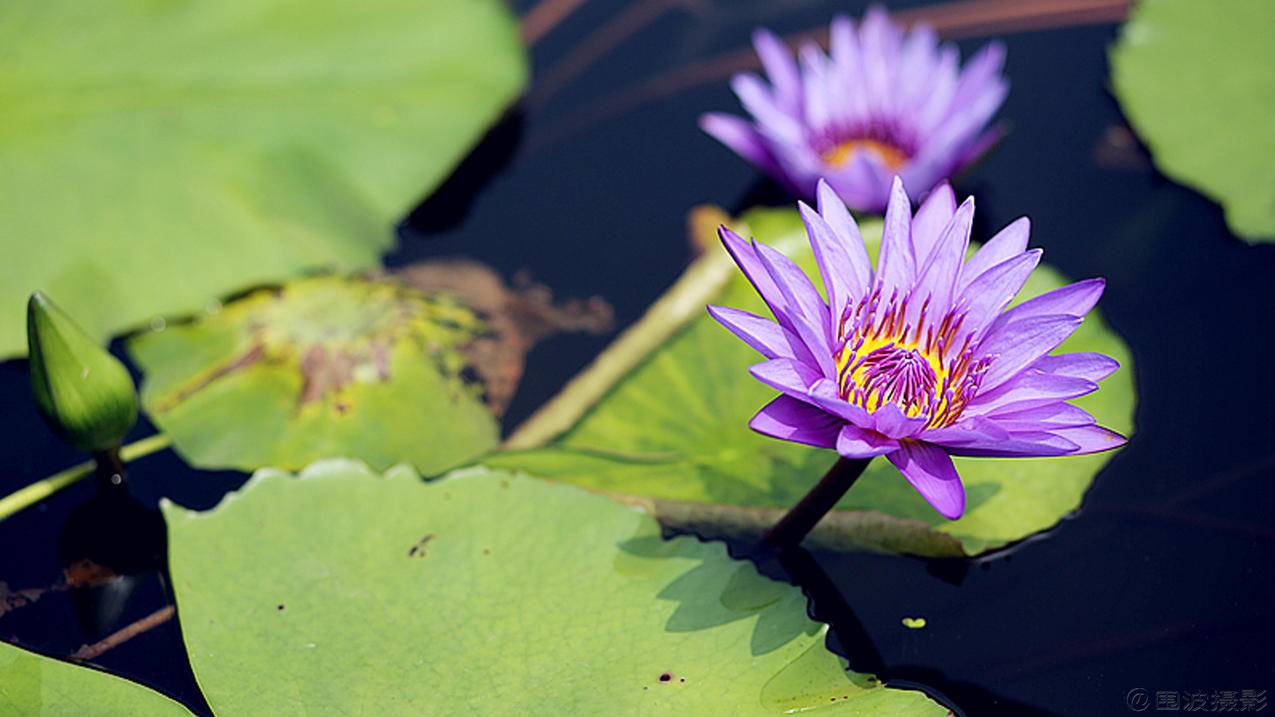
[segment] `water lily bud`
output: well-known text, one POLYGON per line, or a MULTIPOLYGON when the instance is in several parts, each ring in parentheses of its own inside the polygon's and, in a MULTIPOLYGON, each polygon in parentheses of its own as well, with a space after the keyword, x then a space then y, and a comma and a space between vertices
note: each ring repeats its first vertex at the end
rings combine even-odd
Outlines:
POLYGON ((29 298, 27 320, 29 359, 32 389, 38 408, 53 430, 72 445, 90 452, 108 450, 117 446, 135 423, 138 411, 136 388, 125 366, 80 329, 69 316, 39 291, 29 298))

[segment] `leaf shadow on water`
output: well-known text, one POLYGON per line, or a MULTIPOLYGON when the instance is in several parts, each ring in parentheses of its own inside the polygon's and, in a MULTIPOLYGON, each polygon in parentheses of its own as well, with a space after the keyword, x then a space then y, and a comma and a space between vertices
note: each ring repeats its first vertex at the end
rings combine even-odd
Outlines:
POLYGON ((688 632, 702 630, 756 617, 750 643, 751 652, 755 656, 767 654, 787 644, 797 637, 815 634, 819 629, 818 624, 790 619, 791 611, 770 609, 793 598, 785 585, 762 576, 750 562, 740 562, 727 574, 720 563, 711 563, 705 560, 697 538, 685 536, 666 541, 658 532, 634 537, 617 544, 622 558, 644 560, 682 558, 699 562, 663 586, 656 599, 676 602, 677 606, 665 624, 665 630, 672 632, 688 632))

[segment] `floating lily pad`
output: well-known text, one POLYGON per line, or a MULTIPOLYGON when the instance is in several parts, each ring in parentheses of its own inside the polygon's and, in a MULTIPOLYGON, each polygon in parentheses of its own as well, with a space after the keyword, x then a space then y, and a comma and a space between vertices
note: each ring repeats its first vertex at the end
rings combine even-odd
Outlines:
POLYGON ((481 386, 467 380, 463 347, 486 332, 485 323, 467 306, 443 294, 427 295, 392 280, 368 280, 325 276, 299 280, 279 287, 260 289, 190 321, 137 335, 128 348, 145 374, 142 392, 143 407, 189 463, 204 468, 256 469, 267 464, 297 469, 320 457, 351 456, 381 468, 407 460, 424 472, 445 469, 493 447, 499 435, 496 421, 481 398, 481 386))
POLYGON ((824 648, 826 627, 809 620, 800 590, 760 577, 751 564, 730 559, 723 546, 686 538, 664 541, 654 519, 577 488, 477 468, 424 484, 410 470, 392 469, 382 478, 349 461, 315 465, 298 478, 275 471, 261 471, 239 492, 204 514, 165 504, 175 595, 191 662, 208 702, 220 717, 306 713, 312 715, 406 715, 439 714, 527 715, 684 714, 774 715, 822 706, 828 714, 916 717, 947 715, 947 710, 918 692, 887 689, 868 676, 846 672, 842 661, 824 648))
POLYGON ((192 713, 183 706, 148 688, 102 672, 42 656, 0 641, 0 714, 13 717, 136 717, 191 717, 192 713))
POLYGON ((0 233, 5 243, 5 268, 0 286, 0 357, 25 351, 22 306, 32 290, 46 290, 98 338, 145 322, 155 315, 195 311, 226 292, 319 266, 372 267, 393 240, 392 225, 442 179, 519 91, 527 71, 513 18, 501 0, 377 0, 355 3, 332 0, 192 0, 185 2, 12 0, 0 6, 0 41, 5 59, 0 74, 0 233))
MULTIPOLYGON (((668 524, 709 535, 757 535, 800 499, 835 460, 835 453, 760 436, 747 429, 748 419, 775 394, 750 376, 747 368, 760 360, 755 352, 699 311, 695 319, 614 386, 578 423, 548 447, 499 454, 483 459, 486 465, 524 469, 538 476, 579 484, 647 505, 668 524)), ((955 459, 967 491, 967 513, 957 521, 944 520, 884 459, 875 459, 853 489, 811 537, 828 548, 858 547, 931 556, 977 554, 1048 528, 1079 506, 1086 488, 1110 458, 1109 454, 1039 459, 955 459)), ((1059 351, 1100 351, 1117 359, 1123 366, 1097 392, 1076 402, 1105 425, 1125 433, 1131 432, 1135 396, 1130 353, 1097 314, 1092 314, 1059 351)), ((748 212, 741 220, 755 236, 782 249, 812 271, 813 261, 798 214, 787 209, 748 212)), ((767 310, 742 275, 736 275, 716 302, 766 315, 767 310)), ((1057 272, 1040 266, 1019 296, 1026 299, 1067 283, 1057 272)), ((862 228, 874 252, 881 224, 864 224, 862 228)))
POLYGON ((1167 175, 1206 194, 1224 207, 1228 224, 1235 233, 1251 241, 1275 241, 1275 124, 1270 120, 1275 111, 1275 51, 1270 32, 1275 25, 1275 3, 1250 0, 1142 0, 1136 4, 1111 55, 1114 89, 1124 112, 1152 154, 1157 167, 1167 175))

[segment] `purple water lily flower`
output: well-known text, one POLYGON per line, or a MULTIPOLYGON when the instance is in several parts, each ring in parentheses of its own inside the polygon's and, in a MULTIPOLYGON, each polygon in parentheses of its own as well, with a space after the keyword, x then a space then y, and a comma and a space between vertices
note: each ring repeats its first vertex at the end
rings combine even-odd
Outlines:
POLYGON ((1000 130, 986 126, 1007 95, 1008 83, 1000 73, 1005 53, 999 42, 986 45, 960 70, 958 49, 950 45, 940 46, 933 28, 922 24, 906 33, 880 7, 871 9, 857 30, 848 18, 838 17, 831 25, 829 56, 811 42, 800 49, 800 67, 781 41, 767 30, 757 30, 753 42, 770 81, 769 87, 756 75, 745 73, 734 76, 731 86, 754 121, 716 112, 702 116, 701 128, 804 198, 813 198, 817 179, 824 178, 854 210, 877 212, 886 207, 892 177, 897 175, 921 195, 983 153, 1000 136, 1000 130))
POLYGON ((849 459, 886 456, 933 507, 950 519, 964 513, 964 490, 951 456, 1037 457, 1084 454, 1116 448, 1127 442, 1121 435, 1097 425, 1093 416, 1066 401, 1096 391, 1098 382, 1119 368, 1116 360, 1098 353, 1051 354, 1077 327, 1102 294, 1106 282, 1094 278, 1054 290, 1005 310, 1040 260, 1040 249, 1027 249, 1030 222, 1024 217, 1007 226, 966 260, 974 212, 973 197, 958 206, 946 183, 934 190, 914 215, 901 179, 894 178, 875 272, 854 219, 828 182, 817 183, 818 211, 798 202, 828 300, 792 260, 764 244, 745 241, 723 225, 719 233, 724 245, 772 311, 775 321, 733 308, 708 306, 711 316, 768 359, 750 369, 754 377, 782 393, 753 417, 749 427, 768 436, 836 450, 849 459))

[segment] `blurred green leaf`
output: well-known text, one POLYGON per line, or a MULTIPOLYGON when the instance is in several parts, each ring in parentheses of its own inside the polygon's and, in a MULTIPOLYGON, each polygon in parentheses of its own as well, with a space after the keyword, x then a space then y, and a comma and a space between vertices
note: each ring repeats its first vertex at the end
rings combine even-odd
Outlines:
POLYGON ((0 714, 10 717, 189 717, 193 714, 183 706, 148 688, 105 673, 39 655, 0 641, 0 714))
MULTIPOLYGON (((747 429, 748 419, 776 394, 750 376, 747 368, 762 358, 700 311, 688 325, 616 384, 583 419, 548 447, 493 455, 482 460, 487 466, 524 469, 536 475, 639 499, 667 523, 712 536, 757 536, 800 499, 836 459, 835 453, 760 436, 747 429)), ((1112 455, 1108 454, 1040 459, 955 459, 967 491, 967 509, 963 518, 949 522, 932 509, 884 458, 876 460, 811 538, 830 548, 858 547, 931 556, 975 554, 999 547, 1050 527, 1079 506, 1086 488, 1112 455)), ((1059 351, 1100 351, 1117 359, 1123 366, 1099 391, 1076 402, 1109 427, 1129 434, 1135 401, 1130 353, 1116 334, 1094 313, 1059 351)), ((758 239, 776 246, 812 271, 813 259, 797 212, 786 210, 753 210, 740 219, 758 239)), ((768 315, 767 309, 743 276, 737 273, 716 303, 768 315)), ((1067 283, 1058 273, 1044 266, 1038 268, 1019 296, 1029 298, 1067 283)), ((861 226, 872 253, 881 234, 879 221, 861 226)))
POLYGON ((0 357, 23 353, 22 306, 32 290, 47 290, 98 340, 162 314, 194 312, 228 291, 294 274, 305 267, 372 267, 393 240, 393 223, 435 187, 519 91, 527 72, 513 17, 501 0, 376 0, 354 3, 331 0, 193 0, 177 3, 142 0, 16 0, 0 4, 0 235, 5 239, 5 268, 0 286, 0 357))
POLYGON ((1111 55, 1114 90, 1127 117, 1150 151, 1158 168, 1173 179, 1196 189, 1223 205, 1231 231, 1250 241, 1275 241, 1275 131, 1275 70, 1275 47, 1270 38, 1275 23, 1275 3, 1259 0, 1142 0, 1136 4, 1111 55))
POLYGON ((131 338, 128 348, 144 373, 142 406, 188 462, 199 467, 253 469, 269 465, 295 469, 322 457, 353 456, 381 469, 406 460, 424 472, 440 471, 491 449, 498 440, 498 423, 481 399, 481 387, 462 378, 467 362, 461 350, 487 329, 473 310, 443 294, 427 295, 394 281, 325 276, 298 280, 276 288, 263 288, 192 320, 131 338))
POLYGON ((771 715, 822 707, 827 713, 884 717, 940 717, 948 711, 918 692, 886 689, 868 676, 845 671, 843 662, 824 647, 826 627, 809 620, 801 591, 760 576, 751 564, 729 559, 724 546, 684 537, 666 542, 651 517, 575 488, 477 468, 427 484, 400 467, 381 477, 347 460, 315 465, 297 477, 274 471, 260 471, 243 489, 204 514, 165 504, 174 589, 193 669, 213 710, 222 717, 289 714, 382 716, 436 714, 528 715, 771 715))

